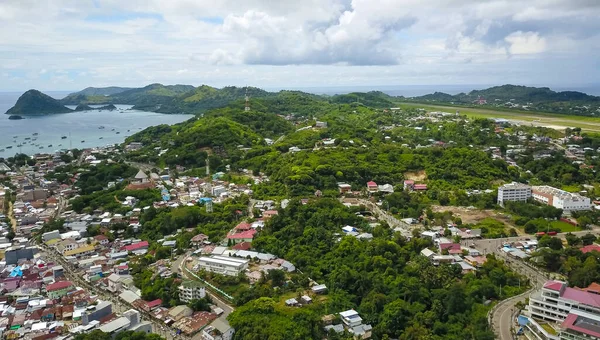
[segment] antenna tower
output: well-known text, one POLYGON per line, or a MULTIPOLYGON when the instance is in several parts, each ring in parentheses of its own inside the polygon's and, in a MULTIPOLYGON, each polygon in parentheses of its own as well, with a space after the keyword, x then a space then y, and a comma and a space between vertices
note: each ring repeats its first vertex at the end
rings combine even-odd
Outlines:
POLYGON ((250 111, 249 97, 248 94, 248 87, 246 87, 245 94, 245 106, 244 111, 246 112, 250 111))

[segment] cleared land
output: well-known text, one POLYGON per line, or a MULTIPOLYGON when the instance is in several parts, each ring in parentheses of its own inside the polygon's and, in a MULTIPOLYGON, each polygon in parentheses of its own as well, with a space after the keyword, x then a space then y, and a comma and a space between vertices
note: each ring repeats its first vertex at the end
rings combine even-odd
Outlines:
POLYGON ((567 127, 579 127, 583 130, 594 132, 600 132, 600 118, 584 116, 574 116, 540 112, 520 111, 508 111, 496 110, 485 108, 480 109, 467 107, 449 106, 412 103, 400 103, 400 107, 421 108, 429 110, 443 110, 449 112, 461 111, 460 113, 472 118, 503 118, 518 123, 551 128, 559 130, 563 130, 567 127))

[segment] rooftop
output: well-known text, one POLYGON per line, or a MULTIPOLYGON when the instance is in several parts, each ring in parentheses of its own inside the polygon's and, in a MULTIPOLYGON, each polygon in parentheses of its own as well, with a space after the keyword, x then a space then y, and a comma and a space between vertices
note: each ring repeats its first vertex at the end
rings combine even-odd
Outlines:
POLYGON ((508 190, 515 189, 527 189, 531 188, 530 186, 525 184, 516 182, 512 182, 512 183, 502 185, 499 189, 504 189, 508 190))
POLYGON ((562 325, 562 328, 567 329, 573 330, 596 338, 600 338, 600 321, 597 316, 582 312, 578 311, 569 313, 562 325))

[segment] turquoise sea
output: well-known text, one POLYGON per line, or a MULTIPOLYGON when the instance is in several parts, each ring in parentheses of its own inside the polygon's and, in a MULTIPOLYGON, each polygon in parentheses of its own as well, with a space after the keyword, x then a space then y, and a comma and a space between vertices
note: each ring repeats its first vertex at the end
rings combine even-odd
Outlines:
MULTIPOLYGON (((173 124, 182 122, 193 117, 192 115, 171 115, 135 110, 131 110, 132 105, 116 105, 119 110, 109 111, 94 110, 41 116, 37 117, 27 117, 22 120, 9 120, 7 115, 3 115, 16 101, 21 93, 0 93, 0 157, 4 158, 12 156, 19 152, 31 155, 37 153, 48 153, 62 149, 99 147, 123 142, 125 138, 147 127, 163 124, 173 124)), ((68 93, 50 93, 56 98, 63 98, 68 93)))

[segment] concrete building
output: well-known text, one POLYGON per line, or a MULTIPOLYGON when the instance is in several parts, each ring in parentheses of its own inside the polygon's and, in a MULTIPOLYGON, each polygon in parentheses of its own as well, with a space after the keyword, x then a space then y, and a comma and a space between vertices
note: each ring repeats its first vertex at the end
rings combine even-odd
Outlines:
POLYGON ((565 282, 557 281, 547 281, 540 291, 535 292, 530 295, 529 304, 524 314, 528 321, 525 328, 540 339, 559 340, 581 340, 600 339, 600 295, 587 290, 568 287, 565 282), (548 328, 553 328, 556 332, 549 332, 548 328))
POLYGON ((210 257, 200 257, 198 261, 199 268, 208 271, 225 275, 236 276, 244 270, 248 268, 248 264, 249 260, 239 258, 219 256, 212 256, 210 257))
POLYGON ((219 319, 215 319, 210 325, 203 329, 202 334, 202 340, 230 340, 233 338, 234 330, 229 324, 219 319))
POLYGON ((206 291, 204 286, 200 283, 196 281, 188 280, 190 281, 184 281, 179 287, 179 297, 181 301, 186 302, 190 302, 191 300, 195 300, 203 298, 206 296, 206 291))
POLYGON ((567 213, 574 211, 587 210, 591 209, 591 202, 589 198, 576 193, 572 193, 559 189, 548 186, 534 186, 532 189, 532 197, 537 201, 547 205, 550 205, 562 210, 567 213))
POLYGON ((47 286, 46 287, 47 294, 49 298, 53 299, 57 299, 61 297, 66 295, 69 291, 73 290, 75 287, 71 281, 61 281, 54 283, 47 286))
POLYGON ((497 202, 500 206, 504 206, 504 202, 509 201, 520 201, 524 202, 532 196, 532 190, 531 186, 520 183, 515 182, 503 185, 498 188, 497 202))

